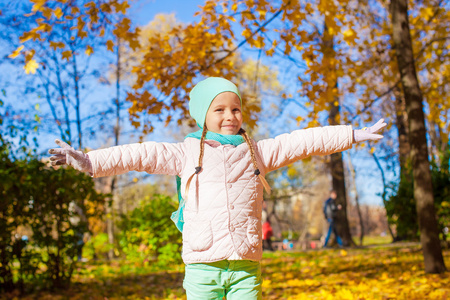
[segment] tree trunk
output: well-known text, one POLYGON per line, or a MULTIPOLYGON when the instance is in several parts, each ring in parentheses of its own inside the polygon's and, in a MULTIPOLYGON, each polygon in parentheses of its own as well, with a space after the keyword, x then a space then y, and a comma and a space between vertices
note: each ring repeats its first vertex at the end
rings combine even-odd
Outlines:
MULTIPOLYGON (((394 94, 396 99, 395 103, 396 117, 396 125, 398 133, 399 147, 400 180, 397 190, 397 193, 400 193, 402 189, 406 186, 410 186, 413 179, 412 176, 412 170, 411 159, 410 155, 411 149, 408 136, 408 118, 404 96, 401 90, 396 88, 394 90, 394 94)), ((396 238, 395 236, 394 241, 398 241, 404 239, 404 236, 399 236, 397 232, 396 238)), ((414 211, 413 203, 411 203, 410 211, 414 211)), ((417 231, 412 228, 411 229, 412 233, 417 231)), ((418 227, 417 222, 414 222, 414 225, 418 227)))
MULTIPOLYGON (((347 195, 345 183, 345 177, 344 170, 343 157, 341 152, 337 153, 331 154, 330 164, 329 165, 331 173, 332 179, 332 187, 336 192, 337 196, 336 203, 341 205, 342 209, 338 211, 337 220, 336 225, 337 231, 342 240, 344 246, 354 246, 355 244, 352 238, 349 225, 347 211, 347 195)), ((335 106, 332 102, 329 117, 329 121, 330 125, 337 125, 339 124, 336 120, 339 113, 339 106, 335 106)))
POLYGON ((337 231, 342 240, 344 246, 348 246, 355 245, 350 234, 350 230, 347 213, 347 205, 345 179, 344 173, 342 153, 338 152, 331 155, 330 167, 332 178, 332 186, 334 191, 335 189, 337 196, 336 203, 341 205, 342 209, 338 211, 337 220, 336 225, 337 231))
MULTIPOLYGON (((338 211, 336 226, 337 231, 342 240, 344 246, 354 246, 355 244, 351 236, 347 213, 347 195, 346 191, 343 159, 342 152, 331 154, 331 159, 329 165, 332 177, 332 187, 337 193, 336 203, 341 205, 342 209, 338 211)), ((328 88, 327 94, 330 95, 329 124, 332 125, 339 125, 340 114, 339 116, 340 107, 339 102, 333 91, 338 85, 336 72, 332 69, 328 75, 327 81, 328 83, 327 90, 328 88)), ((325 59, 333 61, 335 57, 334 44, 334 38, 333 34, 329 32, 327 25, 331 16, 325 18, 324 30, 322 44, 322 51, 325 59)))
POLYGON ((409 28, 407 0, 392 0, 390 4, 390 11, 392 20, 394 48, 396 52, 397 60, 404 94, 409 126, 409 139, 411 147, 411 154, 414 182, 414 196, 416 203, 416 208, 419 221, 420 235, 424 258, 425 272, 430 273, 443 273, 446 269, 443 258, 441 246, 439 238, 439 233, 434 204, 430 167, 428 156, 427 142, 425 124, 425 119, 423 109, 423 101, 421 92, 414 63, 414 58, 410 33, 409 28))
MULTIPOLYGON (((360 232, 359 245, 363 247, 363 241, 365 233, 365 229, 364 222, 361 211, 358 192, 356 186, 356 173, 352 163, 350 155, 349 154, 348 163, 349 167, 352 181, 354 183, 350 186, 352 186, 352 190, 355 196, 355 201, 360 227, 360 232)), ((366 214, 367 218, 369 218, 369 214, 366 214)))
POLYGON ((408 130, 407 126, 408 122, 408 118, 406 113, 405 100, 403 96, 400 91, 396 89, 394 92, 396 100, 395 104, 396 114, 396 126, 398 131, 399 141, 399 155, 400 171, 401 181, 409 174, 408 168, 409 170, 410 155, 409 157, 411 147, 410 146, 408 138, 408 130))

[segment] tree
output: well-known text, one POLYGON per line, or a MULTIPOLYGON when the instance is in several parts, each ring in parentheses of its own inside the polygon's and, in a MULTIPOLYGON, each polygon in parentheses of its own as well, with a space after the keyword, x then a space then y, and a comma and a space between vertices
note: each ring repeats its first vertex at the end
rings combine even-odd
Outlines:
POLYGON ((425 271, 429 273, 443 273, 446 269, 442 254, 434 204, 433 191, 431 179, 430 166, 428 159, 428 153, 425 123, 425 118, 423 110, 423 100, 417 76, 408 19, 408 5, 406 0, 392 0, 390 3, 390 10, 392 21, 393 43, 395 47, 398 65, 408 114, 409 130, 409 139, 411 146, 411 156, 414 180, 414 197, 416 201, 417 213, 419 220, 420 233, 425 265, 425 271))
POLYGON ((26 74, 35 74, 40 81, 36 88, 37 94, 47 102, 52 120, 60 130, 61 138, 70 143, 76 141, 80 150, 83 145, 83 122, 92 118, 100 118, 102 114, 95 111, 92 106, 88 113, 93 114, 83 119, 83 103, 87 95, 93 91, 86 91, 93 88, 90 84, 92 76, 98 76, 100 71, 93 69, 90 63, 93 54, 109 51, 114 52, 114 39, 124 40, 132 47, 137 47, 136 32, 131 29, 130 20, 124 17, 128 5, 127 1, 119 1, 115 0, 107 1, 42 1, 32 0, 32 7, 21 7, 19 11, 24 15, 5 14, 4 26, 21 35, 18 42, 17 49, 9 56, 23 63, 26 74), (76 134, 72 132, 72 124, 75 124, 76 134))

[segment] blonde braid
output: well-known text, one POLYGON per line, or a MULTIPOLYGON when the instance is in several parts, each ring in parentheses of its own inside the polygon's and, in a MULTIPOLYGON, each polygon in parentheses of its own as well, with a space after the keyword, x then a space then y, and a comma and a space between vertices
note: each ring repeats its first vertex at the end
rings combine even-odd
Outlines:
POLYGON ((241 128, 237 134, 241 134, 249 147, 253 164, 255 168, 254 174, 258 176, 260 179, 267 193, 270 195, 271 191, 270 185, 268 183, 265 178, 260 172, 260 170, 259 170, 253 145, 247 133, 244 129, 241 128))
POLYGON ((206 123, 203 127, 202 135, 200 141, 200 152, 198 165, 199 166, 195 167, 195 171, 189 178, 186 184, 185 193, 185 198, 184 196, 185 202, 187 201, 188 193, 191 181, 192 180, 194 175, 199 173, 202 169, 202 163, 204 152, 204 141, 206 136, 207 130, 206 123))

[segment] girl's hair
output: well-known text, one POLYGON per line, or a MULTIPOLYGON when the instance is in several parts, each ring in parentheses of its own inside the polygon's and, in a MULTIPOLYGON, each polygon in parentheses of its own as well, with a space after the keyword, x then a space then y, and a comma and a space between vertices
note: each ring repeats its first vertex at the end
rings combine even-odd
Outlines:
MULTIPOLYGON (((253 164, 255 168, 254 174, 259 177, 267 193, 269 194, 271 193, 271 189, 269 185, 263 175, 261 174, 257 163, 255 151, 252 143, 246 131, 242 128, 239 129, 238 134, 242 135, 250 150, 251 157, 253 164)), ((199 173, 202 169, 202 162, 204 154, 204 141, 206 136, 207 130, 206 124, 204 124, 202 133, 200 141, 200 152, 198 165, 195 169, 195 171, 189 178, 186 184, 185 195, 185 201, 187 201, 188 192, 192 178, 193 180, 194 175, 199 173)))

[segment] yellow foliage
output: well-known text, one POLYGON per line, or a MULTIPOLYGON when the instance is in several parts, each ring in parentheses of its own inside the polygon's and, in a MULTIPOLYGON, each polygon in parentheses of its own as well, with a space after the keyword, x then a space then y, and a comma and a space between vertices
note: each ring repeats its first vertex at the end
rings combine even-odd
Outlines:
POLYGON ((94 51, 92 47, 89 45, 88 46, 87 44, 86 49, 85 51, 86 55, 90 56, 94 51))
MULTIPOLYGON (((411 300, 434 299, 448 299, 450 295, 450 277, 448 273, 440 274, 425 274, 423 270, 423 257, 417 246, 404 247, 396 245, 385 247, 358 249, 347 249, 348 256, 341 256, 337 250, 310 250, 305 252, 295 251, 279 251, 272 253, 265 253, 261 262, 262 280, 262 299, 310 299, 325 300, 346 299, 351 300, 374 299, 398 299, 411 300), (418 268, 413 272, 404 272, 412 267, 418 268), (397 258, 396 262, 390 261, 393 257, 397 258), (302 272, 307 268, 308 272, 302 272)), ((68 289, 56 292, 39 291, 39 298, 60 300, 69 298, 74 299, 102 298, 115 299, 187 299, 182 285, 184 276, 184 265, 175 265, 163 270, 155 269, 151 264, 131 264, 126 261, 117 260, 112 263, 90 262, 85 263, 73 273, 73 283, 68 289), (102 295, 94 298, 93 295, 102 295)), ((36 299, 37 294, 28 294, 20 298, 24 300, 36 299)), ((450 253, 448 249, 443 253, 447 266, 450 261, 450 253)))
POLYGON ((44 0, 31 0, 30 2, 34 3, 33 8, 32 6, 32 11, 35 12, 41 10, 41 9, 45 4, 48 1, 44 0))
POLYGON ((289 165, 287 171, 287 175, 292 178, 296 177, 297 175, 298 177, 298 173, 296 168, 294 167, 292 166, 294 165, 289 165))
POLYGON ((355 44, 355 38, 357 37, 356 32, 352 29, 348 29, 343 32, 344 39, 349 43, 355 44))
MULTIPOLYGON (((77 2, 64 0, 53 1, 47 0, 30 0, 33 5, 31 13, 25 15, 25 17, 33 17, 30 20, 31 29, 23 34, 20 38, 20 43, 25 43, 31 41, 39 42, 41 45, 30 43, 27 47, 31 51, 38 47, 49 47, 56 51, 60 49, 65 49, 68 41, 75 41, 74 45, 80 45, 76 41, 80 39, 91 38, 104 37, 106 32, 110 32, 123 42, 129 43, 130 47, 134 49, 138 46, 137 37, 138 30, 132 30, 130 24, 130 20, 124 17, 126 11, 129 7, 128 1, 109 0, 99 1, 98 0, 77 2), (68 30, 72 31, 67 36, 60 33, 68 30), (39 12, 39 17, 34 17, 38 12, 39 12)), ((73 51, 62 51, 62 57, 68 61, 72 55, 84 54, 90 57, 94 52, 94 47, 95 43, 87 43, 86 49, 70 49, 73 51)), ((108 50, 113 51, 114 43, 111 41, 105 41, 108 50)), ((25 68, 31 72, 34 68, 34 64, 29 62, 26 58, 25 62, 29 65, 25 68)), ((11 56, 15 56, 20 55, 20 51, 11 53, 11 56)))
POLYGON ((64 13, 63 12, 61 8, 62 7, 57 7, 53 12, 56 18, 59 19, 62 17, 64 13))
MULTIPOLYGON (((450 278, 446 274, 440 275, 426 274, 422 271, 423 265, 421 253, 413 249, 400 251, 396 248, 384 248, 377 250, 363 250, 349 249, 346 256, 340 255, 340 251, 315 251, 304 253, 292 253, 278 252, 263 259, 262 273, 264 277, 263 286, 263 298, 272 299, 385 299, 439 299, 443 296, 450 296, 450 278), (412 265, 420 270, 406 275, 404 270, 412 265), (437 298, 429 298, 431 294, 436 295, 437 298), (270 284, 264 284, 265 280, 269 280, 270 284), (285 280, 289 277, 294 279, 285 280), (303 271, 309 269, 308 273, 303 271)), ((450 252, 446 251, 445 255, 447 263, 450 258, 450 252)))
POLYGON ((56 42, 50 41, 50 47, 54 49, 55 50, 59 48, 61 48, 61 49, 65 47, 65 44, 61 42, 56 42))
POLYGON ((35 74, 37 69, 39 66, 37 62, 33 59, 31 59, 25 64, 24 69, 26 74, 35 74))
POLYGON ((107 48, 109 51, 114 52, 114 42, 112 40, 108 40, 106 43, 107 48))
POLYGON ((68 62, 69 60, 72 56, 72 51, 68 50, 64 51, 62 53, 62 58, 67 60, 68 62))
POLYGON ((115 8, 116 12, 120 12, 124 14, 126 13, 126 11, 129 7, 128 1, 123 1, 122 3, 116 2, 113 3, 113 4, 115 8))
POLYGON ((80 11, 80 9, 76 6, 71 6, 71 14, 74 15, 78 14, 80 11))
POLYGON ((24 46, 25 45, 21 45, 8 56, 10 58, 16 58, 20 53, 23 50, 24 46))
POLYGON ((242 36, 247 39, 252 35, 252 32, 249 28, 245 28, 242 33, 242 36))
POLYGON ((37 35, 36 34, 35 32, 28 32, 24 33, 19 39, 21 43, 25 43, 27 41, 31 39, 35 39, 37 35))
POLYGON ((82 39, 87 37, 88 35, 88 33, 86 31, 80 30, 78 32, 78 37, 82 39))

